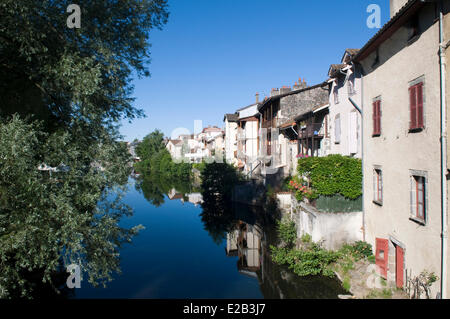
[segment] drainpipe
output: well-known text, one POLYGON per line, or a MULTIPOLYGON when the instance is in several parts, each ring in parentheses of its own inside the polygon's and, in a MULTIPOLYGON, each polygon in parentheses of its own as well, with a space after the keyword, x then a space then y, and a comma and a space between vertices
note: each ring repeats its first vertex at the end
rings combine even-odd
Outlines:
MULTIPOLYGON (((365 203, 364 180, 364 128, 363 107, 364 107, 363 96, 363 80, 362 71, 360 76, 361 88, 361 107, 360 107, 355 103, 351 97, 348 98, 350 102, 360 114, 361 116, 361 149, 362 183, 362 190, 363 188, 362 195, 362 223, 363 237, 363 241, 366 241, 366 233, 365 210, 365 203)), ((357 65, 355 65, 352 61, 351 63, 354 68, 356 72, 357 69, 357 65)))
POLYGON ((444 299, 448 298, 447 291, 447 239, 448 235, 447 230, 447 182, 446 175, 447 167, 446 163, 447 157, 447 147, 446 124, 446 100, 445 91, 446 87, 445 70, 444 40, 443 17, 443 0, 440 1, 439 20, 439 27, 440 31, 439 40, 440 74, 440 102, 441 138, 441 213, 442 217, 441 249, 441 298, 444 299))

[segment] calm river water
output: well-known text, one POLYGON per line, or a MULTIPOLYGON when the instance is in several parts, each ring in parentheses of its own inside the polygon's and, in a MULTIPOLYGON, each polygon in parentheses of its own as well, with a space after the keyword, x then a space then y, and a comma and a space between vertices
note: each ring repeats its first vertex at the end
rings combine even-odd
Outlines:
POLYGON ((117 274, 107 287, 94 288, 89 285, 86 280, 82 281, 81 288, 75 290, 75 298, 276 298, 337 298, 338 294, 346 293, 336 279, 317 277, 301 278, 285 268, 275 265, 270 259, 268 246, 276 240, 273 225, 264 212, 256 211, 245 206, 233 206, 232 212, 233 216, 225 220, 213 212, 204 212, 201 204, 202 194, 193 192, 181 194, 174 189, 156 199, 148 200, 142 191, 136 190, 134 180, 130 179, 129 191, 123 201, 134 209, 133 216, 125 219, 120 223, 127 228, 141 223, 145 228, 134 238, 132 243, 124 246, 121 250, 121 274, 117 274), (224 224, 233 226, 224 231, 224 224))

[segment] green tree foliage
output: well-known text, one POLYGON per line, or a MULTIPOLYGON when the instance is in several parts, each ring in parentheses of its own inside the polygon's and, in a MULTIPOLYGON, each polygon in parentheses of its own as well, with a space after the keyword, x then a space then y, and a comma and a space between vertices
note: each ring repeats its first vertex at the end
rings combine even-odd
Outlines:
POLYGON ((308 177, 310 181, 310 185, 317 194, 328 196, 338 194, 350 199, 355 199, 362 195, 362 174, 361 159, 346 157, 339 155, 331 155, 326 157, 313 157, 301 159, 298 162, 298 171, 299 175, 308 177))
POLYGON ((66 25, 66 8, 72 1, 34 0, 2 0, 0 4, 0 93, 2 99, 0 113, 0 297, 36 297, 43 282, 56 289, 55 273, 66 270, 62 266, 71 263, 77 263, 92 284, 107 283, 113 271, 119 271, 119 250, 122 244, 130 241, 140 227, 125 229, 117 226, 121 217, 130 213, 130 209, 119 201, 130 171, 130 157, 124 144, 117 142, 119 138, 117 126, 118 121, 125 118, 132 119, 143 115, 142 111, 133 106, 131 75, 149 76, 147 65, 149 59, 149 30, 162 27, 168 20, 166 0, 133 0, 123 1, 101 0, 77 1, 81 9, 81 29, 69 29, 66 25), (53 171, 37 169, 44 164, 53 171))
POLYGON ((155 130, 155 131, 144 137, 143 141, 137 146, 136 151, 137 155, 142 159, 149 159, 155 154, 156 154, 165 148, 163 141, 164 136, 163 133, 158 130, 155 130))

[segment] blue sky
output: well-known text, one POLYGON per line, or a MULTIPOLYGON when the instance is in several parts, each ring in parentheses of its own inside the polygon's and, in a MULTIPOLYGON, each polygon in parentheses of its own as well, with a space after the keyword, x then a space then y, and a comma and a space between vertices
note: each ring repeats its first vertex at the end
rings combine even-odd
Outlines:
POLYGON ((212 125, 223 126, 223 115, 254 102, 256 91, 263 97, 270 93, 271 88, 293 85, 300 77, 312 85, 325 81, 330 64, 339 63, 346 48, 360 48, 379 30, 367 28, 366 21, 369 15, 366 11, 369 4, 378 4, 381 8, 381 25, 389 20, 389 0, 383 0, 214 0, 169 0, 169 21, 162 31, 156 30, 150 33, 151 49, 150 78, 134 79, 135 106, 143 109, 148 117, 131 122, 124 121, 120 131, 125 140, 141 139, 155 129, 160 129, 168 137, 176 127, 184 127, 193 132, 194 120, 203 120, 203 126, 212 125))

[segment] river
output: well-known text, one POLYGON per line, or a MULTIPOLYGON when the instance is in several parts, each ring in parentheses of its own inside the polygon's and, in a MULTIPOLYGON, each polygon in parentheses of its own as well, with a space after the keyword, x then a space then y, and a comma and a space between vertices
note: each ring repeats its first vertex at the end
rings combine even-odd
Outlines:
POLYGON ((121 247, 120 256, 121 274, 116 274, 106 288, 100 287, 94 288, 85 280, 81 282, 81 288, 75 290, 74 298, 266 298, 276 299, 281 298, 337 298, 337 295, 345 293, 337 279, 325 277, 299 277, 287 269, 274 264, 270 259, 269 246, 276 241, 273 222, 267 212, 241 205, 232 205, 225 218, 213 209, 209 210, 202 202, 202 194, 187 187, 182 187, 182 192, 172 188, 165 194, 155 194, 150 190, 135 187, 136 180, 130 179, 127 193, 123 201, 134 209, 134 214, 120 222, 122 226, 127 228, 141 223, 145 228, 133 239, 132 243, 121 247))

